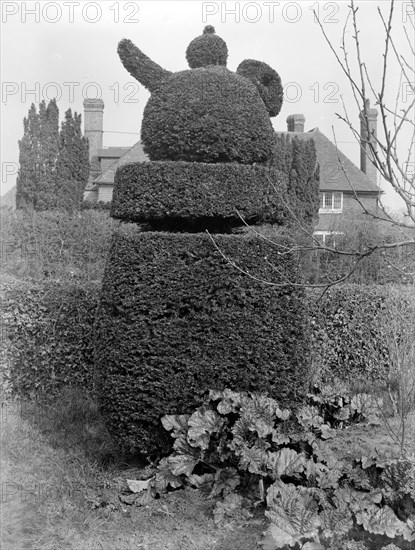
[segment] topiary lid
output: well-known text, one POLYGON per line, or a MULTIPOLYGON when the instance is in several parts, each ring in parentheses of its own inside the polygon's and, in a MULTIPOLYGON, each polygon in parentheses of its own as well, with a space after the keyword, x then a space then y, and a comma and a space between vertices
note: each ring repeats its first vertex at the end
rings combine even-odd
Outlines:
POLYGON ((227 46, 224 40, 215 34, 214 26, 208 25, 204 29, 202 34, 191 41, 186 51, 186 58, 191 69, 196 68, 218 65, 226 66, 228 54, 227 46))

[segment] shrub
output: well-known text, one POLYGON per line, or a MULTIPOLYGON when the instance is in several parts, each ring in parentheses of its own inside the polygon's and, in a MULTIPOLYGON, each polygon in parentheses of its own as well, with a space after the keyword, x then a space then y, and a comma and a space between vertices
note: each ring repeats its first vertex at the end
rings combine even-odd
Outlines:
POLYGON ((400 311, 405 313, 409 318, 413 318, 413 305, 409 291, 405 292, 402 288, 391 295, 390 287, 350 285, 337 285, 329 288, 321 298, 314 289, 307 292, 310 305, 314 360, 322 378, 330 380, 335 377, 349 383, 356 383, 360 380, 372 385, 385 387, 390 372, 391 360, 391 341, 387 337, 385 327, 399 322, 397 309, 392 307, 399 295, 400 311))
POLYGON ((212 163, 223 162, 239 162, 244 164, 265 163, 272 155, 275 144, 275 134, 271 124, 267 110, 254 85, 247 78, 228 71, 225 67, 213 66, 175 73, 160 84, 156 93, 152 94, 144 110, 141 133, 145 151, 152 160, 177 160, 212 163))
POLYGON ((227 226, 243 225, 242 217, 248 223, 253 224, 265 222, 283 224, 290 215, 283 199, 287 194, 287 179, 282 173, 260 166, 249 166, 232 163, 213 164, 181 162, 153 162, 127 164, 116 171, 112 216, 125 221, 154 224, 164 221, 171 224, 182 225, 194 223, 195 227, 202 231, 207 227, 217 228, 227 226))
POLYGON ((227 46, 224 40, 215 34, 214 26, 208 25, 204 29, 202 35, 197 37, 191 41, 186 51, 186 58, 191 69, 213 65, 219 65, 226 66, 228 54, 227 46))
POLYGON ((276 248, 262 239, 243 235, 215 235, 218 251, 206 234, 155 233, 147 232, 126 235, 121 230, 114 237, 104 279, 95 336, 96 342, 96 368, 100 375, 100 399, 111 431, 121 444, 130 451, 149 453, 168 449, 169 441, 159 428, 161 414, 185 413, 195 406, 204 392, 210 387, 221 389, 225 387, 268 394, 292 406, 300 400, 307 385, 308 339, 302 289, 259 283, 261 279, 278 283, 297 278, 296 259, 289 255, 279 256, 276 248), (265 262, 264 257, 277 268, 265 262))
POLYGON ((20 210, 16 212, 4 212, 2 216, 2 241, 3 249, 2 266, 3 270, 16 276, 42 278, 46 276, 52 278, 74 278, 88 280, 98 280, 102 275, 103 269, 109 247, 112 230, 118 224, 109 217, 108 212, 86 211, 79 214, 72 215, 64 211, 52 211, 40 212, 20 210))
POLYGON ((314 227, 318 219, 319 201, 319 167, 317 163, 315 144, 313 140, 302 140, 297 138, 293 138, 289 135, 283 136, 277 134, 275 147, 271 164, 274 168, 286 174, 289 180, 287 200, 291 206, 292 210, 292 224, 298 228, 298 225, 304 223, 310 227, 314 227))
POLYGON ((95 284, 71 285, 54 282, 24 282, 15 280, 4 283, 4 294, 2 307, 6 344, 8 349, 11 390, 23 397, 32 396, 50 399, 65 386, 77 386, 91 390, 93 385, 93 350, 92 331, 98 296, 98 288, 95 284))

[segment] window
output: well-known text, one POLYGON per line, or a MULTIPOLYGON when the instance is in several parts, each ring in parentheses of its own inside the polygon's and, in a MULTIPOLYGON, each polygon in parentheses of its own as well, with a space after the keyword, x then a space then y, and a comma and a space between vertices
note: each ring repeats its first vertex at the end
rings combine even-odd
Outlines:
POLYGON ((343 202, 343 192, 320 192, 320 202, 319 213, 337 213, 342 212, 343 202))
POLYGON ((313 235, 322 245, 331 248, 336 248, 338 239, 339 239, 338 235, 343 235, 343 233, 338 231, 316 231, 313 235))

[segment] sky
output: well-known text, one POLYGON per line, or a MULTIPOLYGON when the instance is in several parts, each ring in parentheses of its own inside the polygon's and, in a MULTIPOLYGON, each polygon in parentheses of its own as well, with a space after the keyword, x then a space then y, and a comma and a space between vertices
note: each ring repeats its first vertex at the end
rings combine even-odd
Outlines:
MULTIPOLYGON (((101 97, 104 101, 104 146, 132 146, 139 138, 142 113, 149 96, 148 91, 130 76, 117 57, 117 44, 123 38, 129 38, 145 53, 163 67, 171 71, 187 70, 185 51, 191 40, 201 34, 205 25, 214 25, 217 34, 226 41, 229 53, 227 68, 234 71, 243 59, 255 59, 266 62, 280 74, 283 83, 285 98, 281 113, 271 121, 276 130, 286 130, 286 116, 296 113, 304 113, 306 131, 318 127, 359 167, 360 148, 344 123, 335 114, 343 114, 343 103, 353 123, 359 119, 348 81, 337 63, 324 38, 313 12, 317 11, 325 29, 337 49, 340 45, 349 2, 344 0, 335 2, 318 1, 202 2, 197 0, 93 1, 84 0, 21 2, 1 0, 1 75, 2 85, 1 118, 1 161, 2 167, 1 194, 7 192, 15 183, 18 164, 18 140, 23 136, 23 119, 27 114, 31 104, 56 97, 61 119, 68 108, 82 113, 84 97, 101 97)), ((384 38, 377 8, 387 11, 388 1, 357 0, 362 50, 374 83, 378 83, 381 69, 384 38)), ((397 3, 396 11, 398 24, 405 18, 414 17, 408 2, 402 0, 397 3)), ((388 83, 392 99, 399 85, 399 73, 391 68, 388 83)), ((385 202, 392 211, 401 207, 394 194, 385 193, 385 202)), ((352 51, 352 28, 344 36, 352 51)))

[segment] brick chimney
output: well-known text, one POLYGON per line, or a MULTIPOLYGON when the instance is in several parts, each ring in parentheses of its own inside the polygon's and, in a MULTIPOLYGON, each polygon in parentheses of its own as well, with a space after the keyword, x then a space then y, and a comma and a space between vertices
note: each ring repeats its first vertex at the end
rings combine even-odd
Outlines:
POLYGON ((93 180, 101 174, 101 169, 97 155, 99 150, 103 145, 103 117, 104 103, 102 99, 92 99, 86 98, 83 103, 84 109, 84 135, 89 139, 89 156, 91 167, 89 181, 93 180))
POLYGON ((293 114, 288 116, 286 120, 287 124, 287 128, 288 132, 304 132, 304 130, 305 118, 303 114, 293 114))
POLYGON ((377 135, 377 120, 378 112, 375 108, 370 108, 370 101, 366 99, 365 110, 361 111, 359 116, 360 120, 360 128, 361 150, 360 165, 361 171, 365 173, 376 186, 377 184, 378 171, 370 160, 373 159, 373 154, 370 145, 371 141, 374 149, 377 150, 377 144, 375 138, 377 135))

